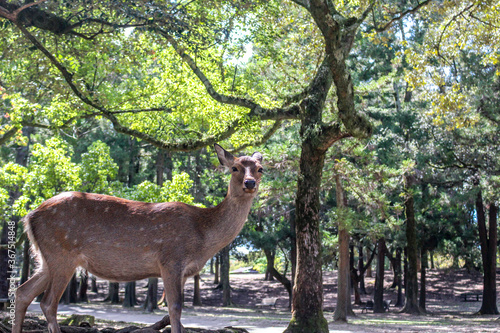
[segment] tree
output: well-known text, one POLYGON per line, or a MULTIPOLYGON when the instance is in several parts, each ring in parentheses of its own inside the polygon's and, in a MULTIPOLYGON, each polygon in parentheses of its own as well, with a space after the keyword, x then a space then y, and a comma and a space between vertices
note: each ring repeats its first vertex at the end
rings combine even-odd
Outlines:
POLYGON ((496 174, 499 168, 497 145, 499 120, 498 115, 498 54, 488 50, 498 48, 498 40, 494 37, 497 32, 498 15, 498 2, 449 1, 445 3, 442 10, 430 13, 434 18, 422 43, 412 47, 424 51, 419 55, 408 52, 409 63, 416 69, 407 75, 408 81, 417 89, 425 87, 424 97, 433 100, 431 112, 436 129, 434 136, 440 143, 439 160, 435 167, 458 177, 462 186, 466 188, 472 186, 475 197, 469 198, 469 202, 475 205, 484 273, 483 292, 485 296, 479 313, 497 314, 496 297, 496 284, 490 281, 495 280, 496 273, 492 263, 496 256, 497 231, 495 226, 497 217, 496 202, 498 198, 496 174), (490 193, 490 208, 493 207, 493 213, 490 219, 489 231, 486 225, 486 216, 482 195, 484 191, 490 193))
MULTIPOLYGON (((350 238, 347 223, 344 218, 339 219, 338 223, 339 227, 338 234, 339 243, 338 288, 337 306, 336 306, 334 314, 334 322, 347 322, 347 317, 350 307, 351 299, 349 283, 350 279, 349 260, 349 244, 350 238)), ((340 174, 335 176, 336 186, 336 197, 338 213, 342 216, 345 211, 347 204, 347 200, 345 197, 340 178, 340 174)))
MULTIPOLYGON (((51 7, 43 1, 23 5, 2 2, 0 16, 12 24, 7 27, 20 44, 28 43, 41 52, 21 55, 37 58, 55 73, 48 73, 61 79, 48 89, 53 92, 71 92, 74 113, 61 115, 58 111, 70 108, 63 99, 53 98, 50 113, 57 121, 47 125, 47 119, 18 108, 16 127, 26 122, 40 126, 68 126, 78 120, 101 116, 109 120, 117 132, 133 136, 166 150, 175 151, 194 150, 229 138, 241 149, 243 138, 255 145, 272 135, 285 119, 300 119, 301 154, 296 201, 296 234, 298 258, 293 300, 293 317, 287 332, 312 331, 323 332, 328 330, 322 311, 322 302, 319 224, 319 196, 325 153, 333 143, 348 136, 361 138, 371 135, 371 125, 355 108, 353 83, 346 63, 358 29, 371 12, 379 14, 385 6, 374 12, 375 2, 338 6, 323 0, 296 1, 303 11, 295 11, 301 15, 312 15, 306 19, 312 28, 315 42, 319 40, 319 47, 312 50, 321 65, 313 67, 308 80, 298 85, 297 92, 280 98, 277 104, 272 98, 246 88, 245 94, 237 89, 251 87, 255 81, 236 87, 236 80, 249 79, 248 75, 236 76, 236 70, 232 71, 235 81, 224 80, 226 71, 233 65, 224 60, 235 54, 234 32, 241 22, 251 20, 258 28, 280 20, 275 17, 267 22, 259 20, 270 16, 255 13, 283 15, 277 7, 291 5, 272 2, 262 7, 252 3, 197 4, 177 5, 159 2, 155 6, 109 2, 82 12, 77 1, 51 7), (175 53, 189 69, 190 73, 170 68, 167 72, 178 79, 197 77, 200 84, 182 88, 189 93, 166 96, 159 91, 169 86, 167 76, 161 77, 153 65, 166 63, 157 59, 155 54, 161 50, 163 59, 171 59, 175 53), (204 112, 197 114, 198 109, 190 106, 182 110, 194 110, 183 117, 174 109, 188 105, 180 96, 188 98, 194 94, 203 96, 204 112), (146 78, 134 70, 134 60, 137 53, 142 55, 141 63, 155 74, 137 84, 136 77, 146 78), (333 83, 335 87, 336 106, 330 114, 325 112, 325 103, 333 83), (69 42, 56 50, 53 44, 40 42, 45 37, 61 36, 69 42), (114 86, 103 79, 109 71, 115 75, 114 86), (133 41, 122 29, 135 27, 133 41), (114 59, 126 53, 118 67, 113 69, 114 59), (106 31, 114 42, 102 46, 106 31), (159 97, 151 101, 144 97, 153 95, 159 97), (171 140, 171 133, 183 141, 171 140), (228 38, 221 40, 222 31, 228 38), (96 52, 104 48, 109 52, 96 52), (86 58, 77 55, 87 54, 86 58)), ((406 2, 390 10, 387 25, 377 23, 377 30, 387 29, 391 23, 429 3, 427 0, 412 8, 406 2)), ((8 80, 17 80, 11 74, 8 80)))

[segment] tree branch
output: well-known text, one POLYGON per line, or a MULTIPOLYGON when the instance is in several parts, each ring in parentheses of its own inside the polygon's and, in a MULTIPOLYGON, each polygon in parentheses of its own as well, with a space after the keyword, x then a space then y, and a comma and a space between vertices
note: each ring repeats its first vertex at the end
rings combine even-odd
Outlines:
POLYGON ((14 137, 19 130, 19 128, 15 126, 9 130, 4 133, 0 137, 0 146, 4 144, 9 141, 12 137, 14 137))
MULTIPOLYGON (((13 11, 11 12, 7 9, 1 6, 0 7, 0 17, 3 17, 13 22, 17 21, 18 19, 19 13, 20 13, 24 10, 29 8, 40 4, 47 1, 48 0, 40 0, 35 2, 34 2, 21 6, 17 8, 13 11)), ((2 5, 4 5, 3 2, 2 5)))
POLYGON ((335 123, 327 126, 323 126, 322 132, 320 136, 321 143, 319 144, 318 148, 326 151, 332 145, 336 142, 343 138, 352 137, 351 133, 345 133, 341 132, 341 127, 339 123, 335 123))
POLYGON ((267 142, 276 131, 281 127, 282 121, 283 120, 276 120, 273 125, 264 135, 260 140, 258 140, 248 143, 244 144, 240 146, 236 149, 230 152, 233 152, 231 153, 238 152, 239 152, 245 149, 250 146, 259 146, 264 143, 267 142))
POLYGON ((293 2, 302 7, 308 10, 310 10, 310 1, 308 0, 292 0, 293 2))
POLYGON ((399 15, 392 19, 383 26, 381 27, 375 27, 376 32, 382 32, 386 30, 391 27, 393 23, 402 19, 406 16, 410 14, 412 14, 416 12, 421 8, 429 4, 435 0, 425 0, 413 8, 405 11, 399 14, 399 15))

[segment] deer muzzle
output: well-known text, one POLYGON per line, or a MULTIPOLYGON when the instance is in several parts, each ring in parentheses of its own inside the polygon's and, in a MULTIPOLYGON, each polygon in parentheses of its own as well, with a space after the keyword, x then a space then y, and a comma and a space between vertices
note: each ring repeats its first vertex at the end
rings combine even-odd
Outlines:
POLYGON ((254 190, 256 186, 256 181, 254 180, 248 179, 244 181, 245 189, 252 190, 254 190))

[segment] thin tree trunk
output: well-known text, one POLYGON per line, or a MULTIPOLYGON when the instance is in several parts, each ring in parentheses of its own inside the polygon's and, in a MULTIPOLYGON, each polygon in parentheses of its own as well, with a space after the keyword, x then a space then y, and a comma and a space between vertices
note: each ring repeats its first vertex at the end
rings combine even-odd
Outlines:
POLYGON ((421 314, 418 303, 418 279, 417 275, 418 267, 418 252, 415 215, 414 208, 414 199, 411 190, 410 177, 405 176, 405 178, 407 189, 405 204, 406 222, 407 254, 408 260, 408 270, 405 282, 405 288, 406 294, 405 301, 405 305, 401 312, 412 314, 421 314))
POLYGON ((360 243, 358 246, 358 264, 359 284, 359 293, 362 294, 366 295, 365 280, 365 276, 363 268, 364 266, 364 258, 363 245, 360 243))
POLYGON ((30 270, 30 242, 27 236, 24 241, 23 252, 23 263, 21 275, 21 279, 20 284, 22 284, 27 281, 29 276, 30 270))
POLYGON ((360 255, 358 251, 358 268, 357 270, 354 266, 354 246, 352 243, 350 246, 350 268, 351 284, 352 288, 354 291, 354 304, 359 305, 361 305, 361 299, 359 289, 359 282, 361 279, 361 269, 359 269, 359 259, 360 255))
POLYGON ((214 257, 216 258, 215 263, 215 267, 214 282, 212 283, 219 285, 220 283, 220 278, 219 280, 220 272, 220 252, 214 257))
POLYGON ((98 289, 96 276, 92 275, 91 278, 91 292, 98 293, 98 289))
POLYGON ((149 278, 148 281, 148 286, 146 299, 143 307, 146 312, 154 312, 154 310, 158 309, 158 278, 149 278))
POLYGON ((223 306, 229 306, 233 305, 231 298, 231 292, 229 275, 230 267, 230 255, 229 257, 230 244, 222 249, 221 254, 221 280, 223 291, 223 306))
POLYGON ((292 296, 290 299, 289 303, 289 307, 292 311, 293 313, 293 293, 295 282, 297 263, 297 249, 296 238, 295 215, 295 209, 292 209, 290 215, 290 223, 291 233, 290 237, 291 243, 290 255, 291 267, 291 280, 292 296))
POLYGON ((274 279, 273 275, 270 270, 272 266, 274 269, 274 264, 275 256, 274 252, 267 250, 263 251, 265 252, 267 263, 265 276, 264 280, 267 281, 274 281, 274 279))
POLYGON ((78 293, 78 298, 79 302, 88 302, 87 289, 88 291, 88 272, 82 270, 80 274, 80 281, 78 293))
POLYGON ((109 301, 113 304, 118 304, 120 303, 119 296, 119 283, 117 282, 109 282, 109 291, 108 295, 105 300, 105 301, 109 301))
POLYGON ((371 266, 369 266, 366 271, 366 277, 371 277, 369 278, 373 277, 373 271, 371 266))
POLYGON ((486 222, 485 209, 484 211, 481 189, 479 188, 476 200, 476 209, 482 258, 484 271, 483 282, 483 299, 479 314, 498 314, 499 312, 496 303, 497 299, 496 290, 496 273, 497 229, 497 217, 498 211, 497 206, 493 203, 490 204, 489 213, 489 227, 487 230, 486 222))
POLYGON ((427 251, 423 250, 422 251, 421 258, 421 263, 420 286, 420 291, 419 306, 421 311, 425 313, 426 311, 426 271, 428 264, 427 255, 427 251))
POLYGON ((289 301, 291 301, 292 297, 292 285, 290 281, 286 277, 286 275, 280 273, 275 269, 274 264, 274 254, 272 254, 270 250, 264 249, 264 252, 266 256, 267 262, 267 271, 277 280, 284 286, 289 295, 289 301))
POLYGON ((202 303, 200 289, 200 275, 198 274, 197 273, 194 277, 194 287, 193 302, 193 306, 202 306, 202 303))
POLYGON ((76 272, 75 272, 72 277, 65 290, 60 300, 60 303, 66 304, 77 303, 78 299, 77 295, 78 289, 78 284, 76 276, 76 272))
POLYGON ((404 305, 404 301, 402 289, 402 250, 400 247, 396 248, 396 261, 398 278, 397 291, 397 300, 395 306, 399 307, 404 305))
POLYGON ((384 286, 384 275, 385 271, 384 269, 385 255, 385 251, 386 247, 384 238, 380 238, 378 241, 377 260, 377 267, 375 284, 374 293, 374 307, 373 309, 374 313, 381 313, 385 312, 384 302, 383 298, 384 286))
MULTIPOLYGON (((350 238, 345 221, 341 220, 337 221, 339 230, 338 234, 339 250, 339 259, 338 278, 337 307, 336 305, 333 318, 335 322, 347 322, 348 306, 350 303, 350 292, 349 288, 350 270, 350 264, 349 241, 350 238)), ((336 194, 337 208, 339 212, 339 216, 343 216, 342 212, 346 209, 345 197, 340 179, 340 175, 335 175, 336 185, 336 194)))
POLYGON ((131 282, 127 282, 125 285, 125 293, 123 303, 123 307, 130 308, 132 308, 139 303, 137 303, 136 292, 136 283, 137 282, 133 281, 131 282))

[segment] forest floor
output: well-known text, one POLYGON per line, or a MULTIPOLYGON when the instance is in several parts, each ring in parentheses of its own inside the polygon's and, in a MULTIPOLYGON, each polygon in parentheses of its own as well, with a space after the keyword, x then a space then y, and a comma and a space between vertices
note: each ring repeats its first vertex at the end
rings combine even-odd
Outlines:
MULTIPOLYGON (((374 314, 371 310, 362 314, 362 307, 354 306, 355 316, 349 317, 348 324, 336 324, 332 322, 334 308, 336 303, 336 272, 324 272, 324 315, 330 323, 329 327, 331 332, 371 332, 375 333, 390 332, 454 332, 459 333, 482 332, 500 332, 500 321, 496 315, 479 316, 475 314, 481 306, 481 302, 460 302, 459 294, 467 292, 482 292, 482 276, 476 272, 469 273, 462 270, 428 270, 427 297, 427 314, 418 316, 398 313, 402 308, 392 306, 396 303, 397 295, 396 290, 391 289, 392 272, 386 271, 384 300, 391 300, 392 305, 388 313, 374 314)), ((185 327, 201 327, 213 329, 229 326, 244 328, 253 333, 273 333, 281 332, 286 328, 291 316, 288 306, 288 295, 280 283, 275 281, 264 281, 263 274, 232 274, 231 279, 233 307, 222 307, 222 290, 214 289, 213 276, 203 274, 201 284, 202 307, 192 307, 193 282, 191 278, 187 283, 185 290, 185 307, 183 311, 182 321, 185 327), (262 305, 262 299, 277 298, 276 306, 262 305)), ((167 312, 166 307, 162 307, 153 314, 145 313, 139 305, 132 309, 126 309, 120 306, 102 302, 107 292, 107 283, 99 280, 99 293, 89 293, 91 301, 87 304, 60 305, 59 312, 60 318, 74 313, 94 315, 103 325, 119 327, 125 326, 122 322, 142 324, 151 324, 161 319, 167 312)), ((366 282, 367 295, 360 295, 363 302, 372 299, 374 279, 367 277, 366 282)), ((137 288, 137 296, 140 303, 144 301, 146 281, 139 281, 137 288)), ((28 309, 32 314, 39 315, 39 305, 35 303, 28 309)), ((162 286, 160 281, 159 292, 161 297, 162 286)))

